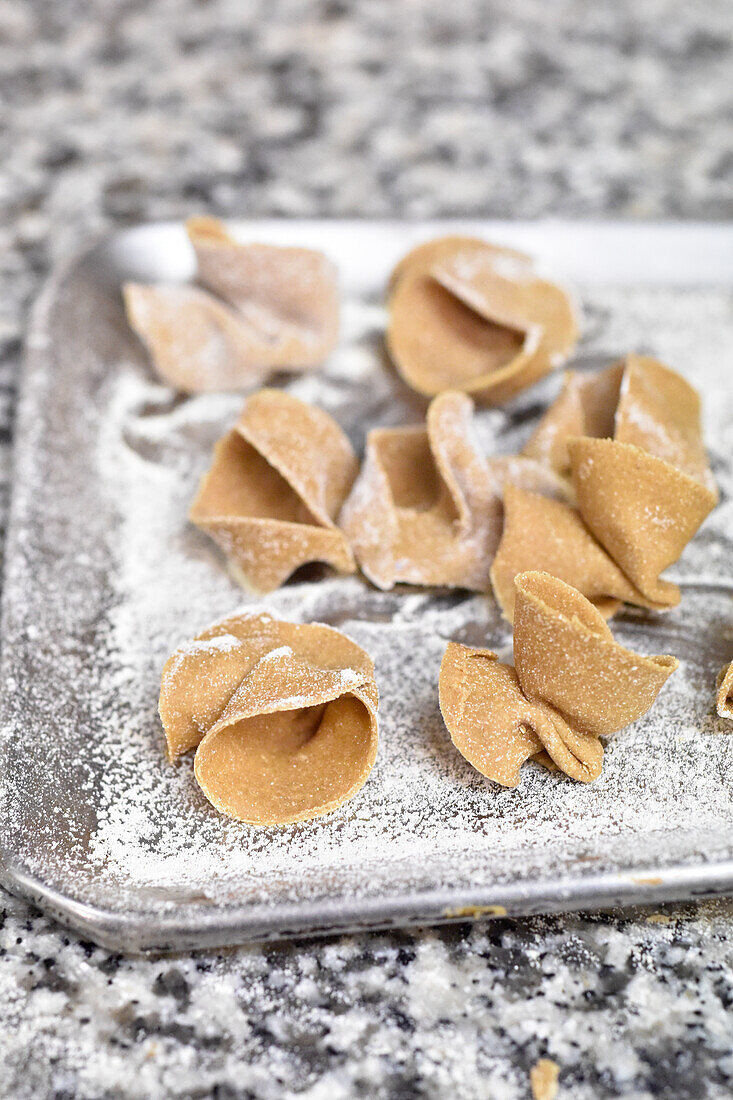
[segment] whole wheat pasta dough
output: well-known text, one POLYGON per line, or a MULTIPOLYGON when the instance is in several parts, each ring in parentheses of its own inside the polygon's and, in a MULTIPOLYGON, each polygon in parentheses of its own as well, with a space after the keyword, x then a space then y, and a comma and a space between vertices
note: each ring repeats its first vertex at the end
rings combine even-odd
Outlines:
POLYGON ((387 346, 398 372, 412 388, 429 397, 447 390, 461 390, 472 394, 478 402, 495 405, 506 401, 567 360, 577 340, 577 321, 569 297, 561 288, 538 277, 528 255, 467 237, 444 237, 418 246, 397 265, 389 284, 387 346))
POLYGON ((332 811, 355 794, 367 780, 376 756, 378 694, 370 655, 340 632, 322 624, 292 624, 261 613, 234 615, 208 629, 174 652, 163 669, 159 705, 170 761, 195 747, 194 774, 205 796, 220 812, 254 825, 275 825, 310 819, 332 811))
POLYGON ((517 575, 528 570, 539 569, 555 576, 576 588, 593 603, 606 619, 614 614, 623 602, 654 608, 663 606, 645 598, 631 583, 613 559, 598 542, 584 522, 578 510, 565 501, 552 499, 512 485, 506 487, 504 495, 504 523, 502 537, 491 565, 490 576, 495 596, 506 618, 513 621, 516 588, 514 583, 517 575))
POLYGON ((569 481, 576 508, 555 508, 552 523, 548 503, 529 494, 510 496, 506 503, 504 531, 492 567, 493 589, 505 615, 511 619, 513 604, 512 579, 527 568, 550 571, 576 587, 610 615, 621 601, 659 610, 679 603, 679 587, 660 578, 660 574, 676 561, 717 501, 717 492, 702 441, 699 395, 678 373, 648 357, 631 355, 590 378, 568 372, 560 397, 551 406, 523 452, 569 481))
POLYGON ((563 476, 572 477, 568 441, 575 437, 607 438, 636 446, 687 475, 716 495, 717 491, 704 446, 701 421, 701 403, 699 394, 679 373, 652 357, 630 354, 603 370, 589 375, 573 371, 566 371, 561 392, 542 418, 522 453, 550 466, 563 476))
POLYGON ((439 693, 441 712, 455 747, 479 772, 503 786, 518 786, 522 764, 531 758, 562 771, 580 782, 596 780, 602 769, 603 749, 599 738, 617 732, 647 712, 678 662, 673 656, 644 657, 627 650, 616 641, 599 611, 577 590, 547 573, 531 571, 517 575, 514 626, 514 667, 499 662, 494 652, 450 642, 440 668, 439 693))
POLYGON ((309 249, 238 243, 218 220, 211 218, 190 219, 186 228, 197 258, 197 285, 127 283, 122 290, 128 321, 146 347, 155 371, 165 383, 186 393, 246 389, 261 383, 268 374, 277 369, 300 370, 316 366, 324 360, 337 343, 340 311, 338 282, 335 268, 322 253, 309 249))
POLYGON ((358 461, 344 432, 328 414, 280 390, 264 389, 251 396, 234 428, 217 444, 211 468, 203 479, 190 510, 190 519, 222 547, 239 582, 254 591, 267 592, 281 585, 295 569, 309 562, 325 562, 341 573, 355 572, 355 562, 346 538, 336 525, 336 518, 358 471, 358 461))
POLYGON ((128 282, 122 290, 128 322, 147 349, 150 360, 160 380, 175 389, 188 394, 246 388, 260 383, 267 371, 266 365, 258 360, 257 340, 231 309, 203 289, 189 285, 149 285, 128 282))
POLYGON ((197 258, 197 279, 200 285, 229 305, 259 338, 259 358, 270 368, 305 369, 321 364, 338 340, 340 306, 337 270, 323 253, 312 249, 237 242, 219 220, 209 217, 189 219, 185 225, 197 258))
POLYGON ((583 437, 570 440, 568 444, 574 488, 581 516, 596 538, 646 600, 667 607, 679 603, 680 593, 677 585, 660 578, 660 574, 680 557, 685 547, 717 503, 717 495, 699 481, 666 462, 633 445, 612 440, 583 437))
POLYGON ((506 487, 515 484, 562 496, 565 491, 561 478, 527 457, 513 456, 485 460, 472 436, 473 403, 466 394, 446 391, 431 402, 425 425, 373 430, 369 434, 361 472, 338 520, 365 575, 380 588, 389 589, 396 583, 455 586, 484 591, 489 587, 489 568, 502 531, 502 498, 506 487))

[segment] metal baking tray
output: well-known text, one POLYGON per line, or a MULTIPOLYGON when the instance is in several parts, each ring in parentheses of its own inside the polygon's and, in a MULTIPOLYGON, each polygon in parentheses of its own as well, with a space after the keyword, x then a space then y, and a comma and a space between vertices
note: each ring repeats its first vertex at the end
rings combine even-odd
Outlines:
MULTIPOLYGON (((439 233, 465 232, 529 250, 550 273, 573 285, 582 310, 582 340, 572 366, 594 370, 630 349, 655 354, 683 372, 704 394, 707 439, 722 500, 672 573, 684 590, 680 607, 664 615, 625 612, 613 626, 622 643, 647 653, 674 653, 682 662, 649 715, 608 742, 603 776, 588 787, 529 763, 518 790, 502 790, 477 774, 452 746, 437 707, 437 669, 448 638, 491 646, 508 658, 512 636, 489 595, 405 587, 382 594, 358 577, 339 578, 311 568, 262 601, 246 596, 233 582, 215 545, 185 521, 187 507, 215 440, 237 416, 242 395, 178 396, 157 382, 123 316, 119 285, 125 280, 187 280, 193 275, 193 257, 181 226, 157 223, 113 234, 54 274, 32 315, 17 423, 14 485, 3 594, 0 741, 2 881, 90 939, 121 951, 164 951, 352 929, 651 902, 733 892, 733 725, 714 716, 715 673, 733 654, 733 381, 733 226, 461 222, 426 223, 259 221, 233 225, 240 238, 321 247, 340 269, 344 301, 342 342, 321 372, 275 381, 332 412, 360 449, 370 426, 419 421, 426 407, 394 375, 383 352, 385 281, 394 262, 414 243, 439 233), (229 821, 209 806, 194 782, 190 757, 175 767, 167 763, 156 708, 160 671, 170 649, 241 605, 263 607, 290 619, 327 621, 348 633, 375 656, 380 693, 380 747, 376 767, 362 792, 330 817, 282 828, 259 829, 229 821)), ((479 412, 479 429, 487 451, 511 452, 520 447, 561 382, 557 373, 504 408, 479 412)))

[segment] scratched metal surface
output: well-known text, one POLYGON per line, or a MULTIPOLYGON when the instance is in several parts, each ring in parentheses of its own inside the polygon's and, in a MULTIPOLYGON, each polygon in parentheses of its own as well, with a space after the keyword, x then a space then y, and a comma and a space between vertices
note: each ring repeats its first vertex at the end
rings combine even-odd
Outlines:
MULTIPOLYGON (((707 437, 722 501, 673 571, 684 590, 680 607, 664 615, 622 614, 613 627, 622 642, 642 652, 674 652, 683 662, 649 715, 609 742, 603 776, 588 788, 529 764, 518 791, 503 791, 477 775, 451 747, 437 707, 437 667, 449 637, 511 652, 511 635, 489 596, 406 588, 381 594, 359 578, 336 578, 311 570, 263 601, 247 598, 232 582, 215 548, 185 522, 186 507, 213 443, 236 415, 242 396, 177 397, 155 382, 122 313, 118 286, 126 278, 189 279, 194 264, 179 226, 145 226, 110 237, 52 278, 31 325, 17 432, 16 470, 4 589, 0 761, 4 882, 101 943, 132 950, 162 950, 322 931, 446 919, 488 906, 523 913, 733 892, 733 741, 712 707, 715 673, 733 654, 733 396, 729 365, 733 336, 733 228, 722 226, 599 226, 465 223, 458 228, 529 249, 554 274, 573 283, 582 308, 584 336, 573 365, 594 370, 629 349, 654 352, 685 373, 705 395, 707 437), (332 622, 373 652, 380 689, 380 753, 370 781, 352 802, 322 821, 263 831, 228 821, 211 809, 195 787, 189 759, 174 769, 165 762, 156 708, 159 670, 172 647, 240 605, 264 606, 289 618, 332 622)), ((360 449, 369 426, 418 420, 425 408, 390 372, 382 348, 384 282, 393 262, 415 241, 458 224, 265 222, 237 227, 244 237, 322 247, 340 266, 345 303, 343 343, 321 373, 276 381, 334 413, 360 449)), ((483 411, 477 419, 486 450, 515 451, 560 383, 555 375, 504 409, 483 411)))

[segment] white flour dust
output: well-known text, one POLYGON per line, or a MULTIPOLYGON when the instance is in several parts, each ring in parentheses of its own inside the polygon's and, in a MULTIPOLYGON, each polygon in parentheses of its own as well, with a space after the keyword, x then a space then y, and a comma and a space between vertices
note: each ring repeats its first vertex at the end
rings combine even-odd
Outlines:
MULTIPOLYGON (((504 660, 511 658, 511 634, 490 596, 404 587, 389 593, 376 591, 362 577, 303 576, 260 601, 237 588, 216 545, 187 521, 188 508, 217 438, 229 428, 241 408, 242 396, 215 395, 175 398, 132 360, 126 343, 108 366, 107 405, 90 447, 104 496, 120 517, 110 537, 112 599, 93 646, 95 728, 87 746, 88 786, 83 793, 96 811, 74 873, 76 893, 92 897, 121 891, 132 905, 175 906, 177 898, 209 898, 218 902, 295 901, 308 897, 407 894, 412 890, 567 875, 578 858, 597 868, 676 858, 730 844, 733 833, 733 742, 712 710, 715 676, 732 641, 733 602, 723 590, 733 574, 733 531, 730 424, 733 420, 729 365, 733 334, 733 305, 724 291, 594 290, 582 294, 587 335, 572 366, 597 369, 628 350, 650 351, 680 370, 704 392, 707 436, 723 500, 673 571, 684 587, 682 606, 665 615, 624 614, 613 626, 621 642, 643 653, 675 653, 682 661, 651 713, 609 742, 602 777, 589 787, 529 764, 517 791, 502 790, 480 777, 453 748, 439 713, 436 687, 440 661, 448 639, 493 647, 504 660), (367 650, 375 661, 380 697, 380 745, 375 768, 361 793, 324 820, 280 828, 256 828, 225 819, 209 805, 194 782, 191 755, 169 765, 156 708, 161 671, 172 650, 239 608, 337 626, 367 650)), ((346 308, 342 343, 322 371, 282 383, 294 394, 321 406, 337 418, 361 453, 368 427, 420 421, 425 407, 407 392, 382 360, 380 308, 351 301, 346 308)), ((479 412, 475 430, 486 455, 513 453, 523 444, 561 383, 556 374, 504 409, 479 412)), ((66 676, 74 676, 74 651, 62 667, 66 676)), ((33 857, 43 871, 43 845, 33 857)))

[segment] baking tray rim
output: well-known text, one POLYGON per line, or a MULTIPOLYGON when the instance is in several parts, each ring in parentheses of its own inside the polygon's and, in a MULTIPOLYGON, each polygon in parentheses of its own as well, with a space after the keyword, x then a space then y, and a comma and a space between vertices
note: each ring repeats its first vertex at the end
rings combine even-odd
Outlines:
MULTIPOLYGON (((359 931, 498 918, 652 905, 733 895, 733 855, 702 862, 679 861, 666 865, 637 866, 567 879, 540 879, 456 889, 417 889, 409 893, 349 899, 339 896, 313 901, 280 902, 276 912, 266 903, 226 907, 196 908, 197 926, 192 930, 191 906, 184 917, 178 913, 134 916, 87 902, 49 884, 22 866, 0 841, 0 884, 11 893, 32 902, 58 922, 100 946, 133 954, 154 954, 235 946, 250 942, 343 934, 359 931)), ((453 218, 410 221, 366 218, 273 218, 231 219, 233 230, 256 227, 266 233, 289 222, 314 229, 407 225, 420 235, 454 232, 507 233, 513 240, 542 231, 561 239, 564 233, 592 232, 600 237, 645 237, 647 244, 674 237, 685 253, 694 244, 699 265, 702 252, 715 268, 722 259, 723 269, 676 285, 733 285, 732 251, 733 222, 597 220, 541 219, 525 221, 453 218)), ((10 498, 3 565, 3 588, 0 606, 0 684, 8 673, 3 642, 8 611, 7 578, 17 533, 15 517, 15 471, 24 433, 17 428, 22 425, 28 377, 35 358, 44 354, 47 316, 57 289, 73 269, 97 249, 108 248, 147 231, 168 232, 181 227, 181 221, 152 221, 99 234, 52 269, 30 311, 19 380, 10 479, 10 498)), ((648 271, 641 282, 655 281, 648 271)))

